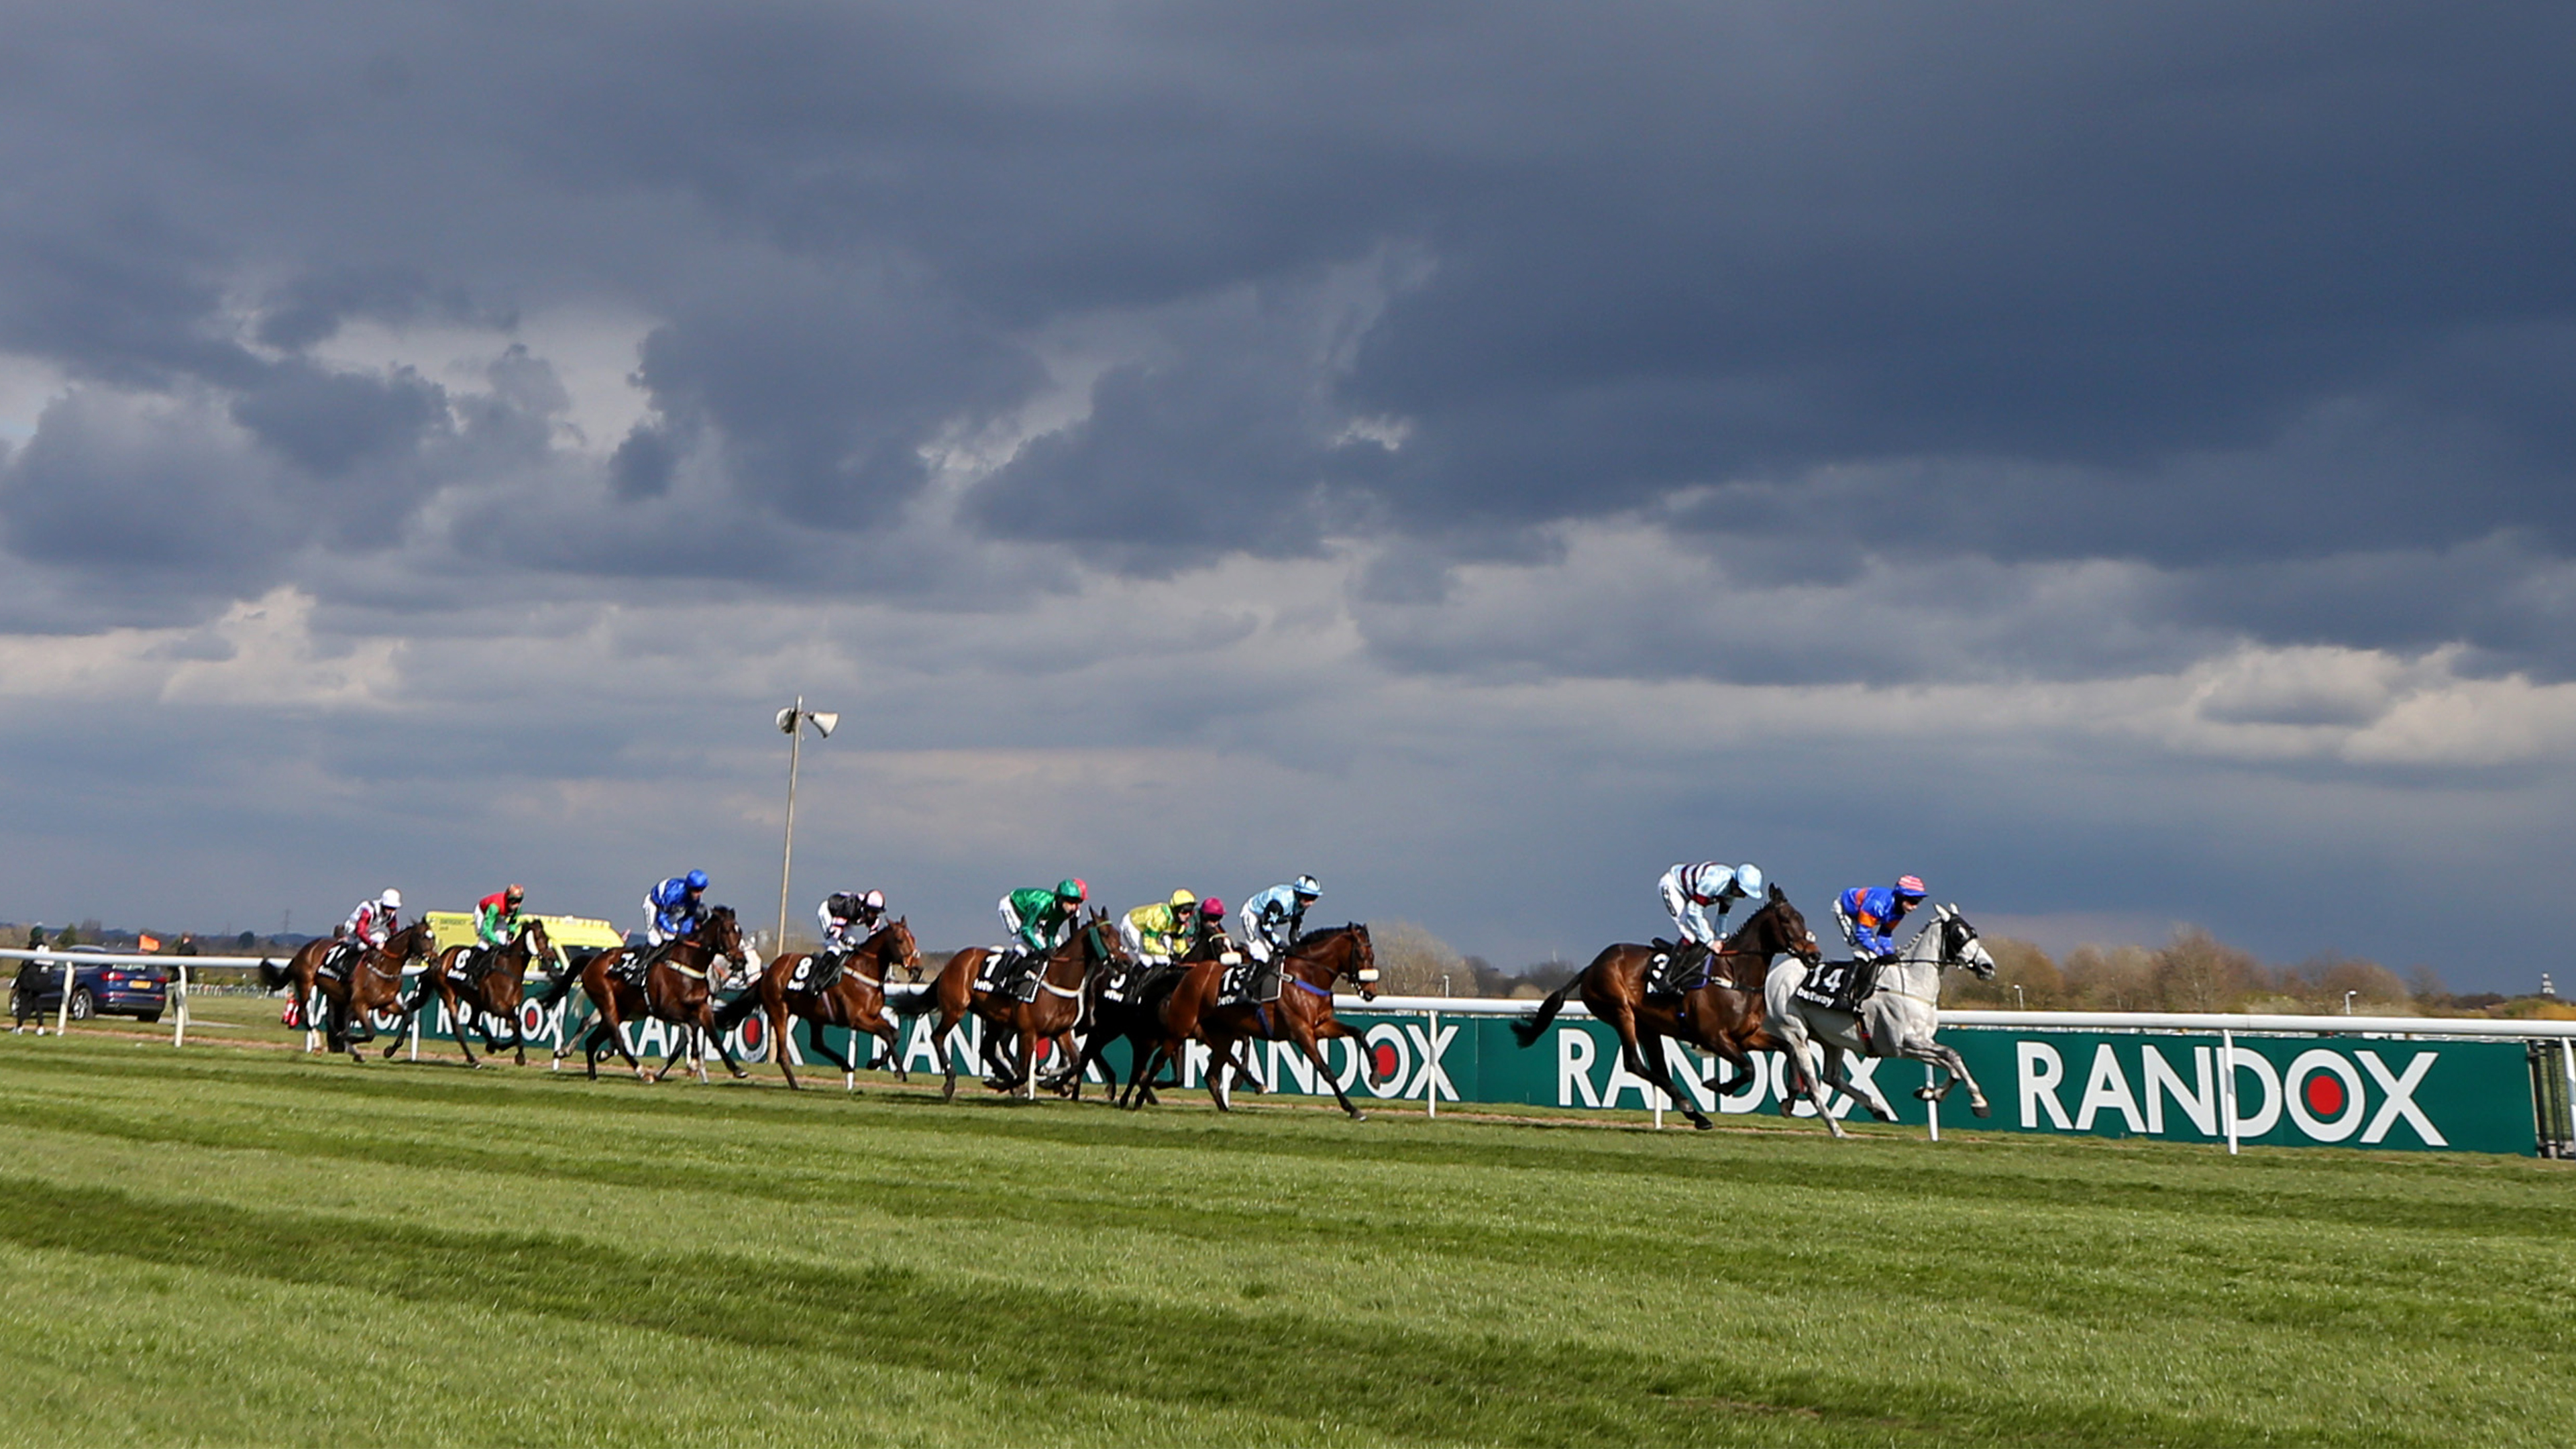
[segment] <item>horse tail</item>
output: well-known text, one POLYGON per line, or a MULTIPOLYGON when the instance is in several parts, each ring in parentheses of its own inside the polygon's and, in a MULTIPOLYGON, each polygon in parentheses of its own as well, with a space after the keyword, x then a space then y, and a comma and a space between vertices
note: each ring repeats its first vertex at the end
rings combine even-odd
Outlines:
POLYGON ((1512 1022, 1511 1029, 1519 1045, 1524 1048, 1534 1045, 1541 1034, 1558 1015, 1566 999, 1582 982, 1588 971, 1574 976, 1546 997, 1535 1011, 1512 1022))
POLYGON ((756 983, 719 1007, 712 1017, 714 1027, 720 1032, 729 1031, 760 1009, 763 1003, 761 991, 756 983))
POLYGON ((291 967, 277 965, 272 959, 263 958, 257 968, 262 990, 273 992, 289 984, 292 979, 291 967))
POLYGON ((559 972, 549 971, 547 986, 530 999, 541 1008, 550 1009, 565 998, 571 988, 582 977, 583 969, 575 967, 568 962, 559 972))

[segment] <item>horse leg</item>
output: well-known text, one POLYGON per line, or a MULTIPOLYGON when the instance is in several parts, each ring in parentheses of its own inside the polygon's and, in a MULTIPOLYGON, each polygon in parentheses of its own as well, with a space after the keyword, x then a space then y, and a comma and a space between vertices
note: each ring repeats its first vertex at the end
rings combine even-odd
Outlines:
POLYGON ((1937 1089, 1928 1087, 1918 1092, 1918 1096, 1931 1103, 1945 1100, 1954 1085, 1965 1084, 1969 1090, 1971 1113, 1980 1118, 1991 1116, 1991 1107, 1982 1090, 1955 1049, 1936 1041, 1927 1041, 1909 1047, 1903 1055, 1934 1064, 1944 1069, 1945 1077, 1937 1089))
MULTIPOLYGON (((713 1000, 711 996, 700 1002, 698 1010, 705 1041, 712 1044, 719 1061, 726 1066, 732 1079, 741 1080, 748 1076, 748 1072, 733 1056, 724 1034, 715 1027, 713 1020, 713 1000)), ((708 1081, 702 1054, 699 1066, 699 1075, 702 1083, 708 1081)))
POLYGON ((954 1056, 946 1044, 947 1036, 955 1028, 956 1020, 948 1015, 946 1009, 941 1007, 937 1028, 932 1032, 929 1041, 935 1057, 944 1070, 943 1101, 953 1101, 956 1090, 956 1068, 954 1056))
MULTIPOLYGON (((1782 1034, 1796 1077, 1803 1081, 1805 1098, 1814 1106, 1817 1115, 1837 1140, 1849 1136, 1833 1115, 1825 1091, 1823 1063, 1810 1056, 1810 1052, 1829 1052, 1831 1048, 1816 1042, 1807 1030, 1804 1018, 1791 1016, 1781 1023, 1794 1022, 1795 1026, 1782 1034)), ((1784 1115, 1789 1111, 1789 1094, 1784 1090, 1782 1097, 1784 1115)))
MULTIPOLYGON (((1339 1080, 1326 1063, 1320 1045, 1319 1033, 1301 1023, 1292 1023, 1290 1037, 1313 1065, 1318 1077, 1330 1085, 1340 1106, 1353 1121, 1366 1121, 1366 1113, 1353 1104, 1339 1080)), ((1354 1050, 1361 1064, 1360 1074, 1365 1081, 1368 1073, 1368 1055, 1363 1044, 1354 1038, 1354 1050)))
MULTIPOLYGON (((1621 1041, 1623 1056, 1633 1074, 1651 1083, 1665 1095, 1674 1108, 1687 1116, 1696 1130, 1712 1130, 1714 1124, 1700 1111, 1695 1102, 1672 1077, 1663 1059, 1662 1050, 1649 1054, 1643 1049, 1642 1040, 1632 1011, 1620 1015, 1613 1023, 1621 1041)), ((1659 1035, 1656 1039, 1659 1048, 1665 1039, 1659 1035)))

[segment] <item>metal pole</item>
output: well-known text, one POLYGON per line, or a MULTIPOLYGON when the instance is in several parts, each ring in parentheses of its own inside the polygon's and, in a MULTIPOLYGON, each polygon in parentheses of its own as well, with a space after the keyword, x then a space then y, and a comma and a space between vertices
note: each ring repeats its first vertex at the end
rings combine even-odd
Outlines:
MULTIPOLYGON (((1433 1069, 1425 1074, 1426 1096, 1426 1118, 1436 1118, 1439 1073, 1435 1054, 1433 1069)), ((1436 1054, 1439 1037, 1438 1012, 1436 1008, 1427 1013, 1429 1026, 1428 1039, 1434 1045, 1432 1049, 1436 1054)))
POLYGON ((177 999, 173 1013, 174 1019, 174 1029, 173 1044, 174 1048, 183 1046, 188 1016, 188 974, 186 962, 182 959, 176 968, 177 999))
POLYGON ((787 730, 791 739, 791 767, 786 809, 779 904, 779 929, 773 953, 783 953, 788 917, 792 863, 793 825, 796 788, 804 713, 803 697, 799 695, 789 717, 787 730))
POLYGON ((2237 1155, 2239 1151, 2238 1122, 2234 1085, 2235 1074, 2233 1036, 2231 1030, 2221 1030, 2219 1085, 2228 1155, 2237 1155))
POLYGON ((2560 1038, 2561 1052, 2567 1086, 2568 1126, 2572 1136, 2576 1136, 2576 1040, 2560 1038))
MULTIPOLYGON (((1927 1096, 1927 1118, 1930 1142, 1937 1143, 1941 1140, 1938 1116, 1941 1104, 1938 1096, 1927 1096)), ((1927 1062, 1924 1067, 1927 1091, 1935 1085, 1935 1067, 1927 1062)))
POLYGON ((75 971, 75 962, 66 956, 63 963, 61 997, 58 1007, 58 1022, 55 1034, 59 1037, 67 1034, 69 1005, 74 987, 75 971))

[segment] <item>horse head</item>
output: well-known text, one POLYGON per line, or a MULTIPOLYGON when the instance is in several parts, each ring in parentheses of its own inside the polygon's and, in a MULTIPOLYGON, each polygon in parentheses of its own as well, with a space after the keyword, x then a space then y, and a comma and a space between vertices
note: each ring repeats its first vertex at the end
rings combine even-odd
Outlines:
POLYGON ((1375 961, 1373 944, 1366 925, 1352 922, 1341 929, 1352 943, 1340 974, 1349 974, 1359 988, 1359 993, 1364 1001, 1376 999, 1380 973, 1375 961))
POLYGON ((1821 960, 1821 951, 1801 912, 1792 904, 1780 886, 1770 885, 1767 899, 1724 944, 1729 954, 1756 955, 1765 961, 1782 954, 1798 957, 1812 966, 1821 960))
POLYGON ((540 918, 525 917, 515 942, 533 959, 552 964, 556 951, 540 918))
POLYGON ((1975 931, 1954 903, 1936 906, 1937 928, 1940 933, 1940 966, 1945 969, 1957 965, 1965 965, 1981 980, 1992 980, 1998 965, 1975 931))
POLYGON ((750 963, 744 947, 735 913, 730 906, 720 905, 712 908, 697 932, 700 941, 716 953, 747 969, 750 963))
POLYGON ((877 945, 881 979, 889 977, 898 965, 905 969, 912 980, 918 980, 920 973, 920 955, 915 937, 909 930, 907 918, 898 917, 881 927, 870 940, 877 945))

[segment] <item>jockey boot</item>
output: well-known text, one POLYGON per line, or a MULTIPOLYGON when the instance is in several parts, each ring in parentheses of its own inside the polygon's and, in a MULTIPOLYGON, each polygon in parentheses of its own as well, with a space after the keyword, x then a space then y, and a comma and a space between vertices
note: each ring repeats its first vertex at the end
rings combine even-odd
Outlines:
POLYGON ((825 951, 815 957, 808 990, 818 993, 829 992, 838 982, 843 972, 843 953, 836 951, 825 951))

